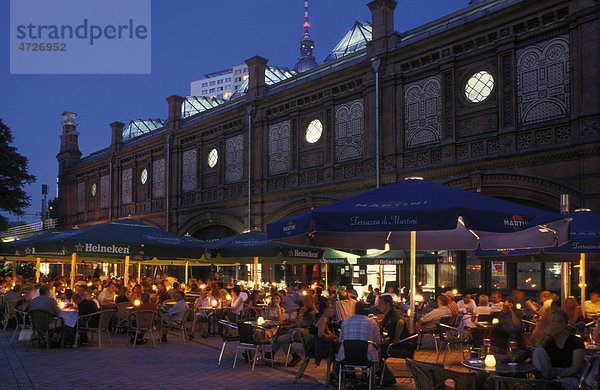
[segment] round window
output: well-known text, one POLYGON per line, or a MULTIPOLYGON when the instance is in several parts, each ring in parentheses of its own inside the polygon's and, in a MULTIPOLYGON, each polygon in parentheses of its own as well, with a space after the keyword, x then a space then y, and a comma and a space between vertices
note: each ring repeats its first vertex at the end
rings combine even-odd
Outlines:
POLYGON ((148 173, 147 169, 143 169, 143 171, 141 173, 140 180, 142 184, 146 184, 148 177, 148 173))
POLYGON ((96 195, 97 189, 96 183, 93 183, 91 189, 91 196, 94 197, 96 195))
POLYGON ((213 148, 214 149, 211 149, 208 155, 207 162, 210 168, 211 168, 215 167, 218 161, 218 154, 217 150, 213 148))
POLYGON ((307 127, 305 136, 308 143, 314 143, 318 141, 321 137, 323 129, 323 127, 321 121, 317 119, 311 121, 307 127))
POLYGON ((468 100, 474 103, 480 102, 488 98, 492 91, 494 86, 494 80, 491 74, 486 71, 479 71, 471 76, 467 82, 464 88, 465 95, 468 100))

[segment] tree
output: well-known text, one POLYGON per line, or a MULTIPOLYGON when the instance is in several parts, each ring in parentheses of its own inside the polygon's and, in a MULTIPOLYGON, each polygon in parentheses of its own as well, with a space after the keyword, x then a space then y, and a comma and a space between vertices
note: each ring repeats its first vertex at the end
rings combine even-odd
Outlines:
MULTIPOLYGON (((26 207, 28 207, 31 199, 24 190, 24 185, 34 182, 36 178, 28 173, 28 159, 18 153, 16 147, 12 146, 13 138, 11 130, 0 120, 0 210, 12 213, 18 215, 23 215, 26 207)), ((5 216, 0 215, 0 231, 5 230, 7 226, 7 220, 5 216)))

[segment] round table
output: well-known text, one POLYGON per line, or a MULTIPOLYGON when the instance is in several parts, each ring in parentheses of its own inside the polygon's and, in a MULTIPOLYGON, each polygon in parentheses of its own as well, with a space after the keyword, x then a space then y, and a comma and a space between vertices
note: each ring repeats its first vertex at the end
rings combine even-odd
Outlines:
POLYGON ((477 371, 484 372, 501 376, 523 376, 527 374, 536 370, 535 366, 533 364, 520 362, 513 365, 509 364, 510 363, 497 362, 495 367, 489 367, 484 364, 480 364, 472 363, 474 359, 464 361, 460 363, 467 368, 477 371))

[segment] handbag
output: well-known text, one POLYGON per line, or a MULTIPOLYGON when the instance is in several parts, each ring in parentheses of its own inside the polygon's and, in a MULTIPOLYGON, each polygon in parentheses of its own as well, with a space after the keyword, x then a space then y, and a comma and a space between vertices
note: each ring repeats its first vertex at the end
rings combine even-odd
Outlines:
POLYGON ((18 339, 18 341, 30 341, 33 335, 33 329, 31 328, 23 328, 20 333, 18 339))

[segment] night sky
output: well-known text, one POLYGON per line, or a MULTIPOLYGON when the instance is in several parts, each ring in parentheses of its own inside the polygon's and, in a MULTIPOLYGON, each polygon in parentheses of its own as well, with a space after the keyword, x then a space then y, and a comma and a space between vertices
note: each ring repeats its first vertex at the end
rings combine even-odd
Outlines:
MULTIPOLYGON (((152 0, 152 54, 151 75, 9 75, 9 0, 0 0, 1 9, 0 30, 0 50, 2 57, 0 64, 0 118, 12 130, 18 151, 29 159, 29 172, 37 177, 37 182, 25 188, 33 199, 26 216, 20 218, 28 223, 40 221, 41 184, 49 184, 50 199, 56 194, 57 161, 55 157, 59 150, 61 113, 66 110, 78 113, 79 146, 84 156, 110 145, 110 123, 117 120, 128 124, 130 120, 141 118, 167 118, 166 97, 173 95, 188 96, 191 81, 203 78, 205 74, 228 68, 256 55, 269 59, 269 65, 292 68, 299 57, 298 40, 303 32, 304 0, 152 0)), ((371 19, 366 0, 310 0, 310 34, 315 42, 316 61, 321 64, 329 52, 353 25, 356 20, 367 21, 371 19)), ((400 32, 409 30, 467 7, 469 0, 400 0, 395 12, 395 29, 400 32)), ((17 216, 9 216, 9 220, 16 221, 17 216)))

